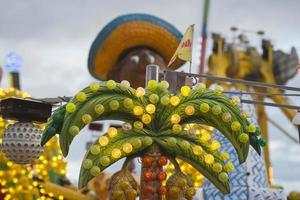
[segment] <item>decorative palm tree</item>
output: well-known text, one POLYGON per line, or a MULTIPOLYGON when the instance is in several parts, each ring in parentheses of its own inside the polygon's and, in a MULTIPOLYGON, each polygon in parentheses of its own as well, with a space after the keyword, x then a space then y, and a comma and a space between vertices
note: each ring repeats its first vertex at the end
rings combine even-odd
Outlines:
POLYGON ((234 169, 227 153, 218 151, 220 144, 217 140, 212 140, 210 134, 203 134, 196 137, 193 130, 185 130, 183 125, 192 123, 211 126, 223 133, 236 149, 240 163, 246 160, 250 143, 259 154, 260 150, 258 139, 258 131, 254 125, 249 123, 246 118, 236 105, 239 99, 229 99, 221 93, 220 89, 208 90, 202 83, 193 89, 187 86, 183 86, 178 94, 172 95, 168 90, 169 84, 165 81, 158 83, 153 80, 149 81, 146 90, 142 88, 133 89, 126 80, 119 83, 110 80, 102 83, 93 83, 81 91, 69 102, 55 111, 49 121, 42 139, 42 146, 57 133, 59 134, 60 146, 64 156, 67 156, 71 142, 84 126, 93 121, 112 119, 124 122, 122 128, 118 129, 112 127, 93 144, 86 154, 81 167, 79 182, 79 188, 85 187, 90 180, 115 162, 125 157, 127 158, 121 170, 113 175, 110 185, 110 199, 135 199, 139 192, 136 183, 126 168, 129 161, 136 157, 142 157, 142 166, 140 194, 140 199, 161 199, 163 195, 168 199, 192 199, 195 193, 191 183, 186 175, 181 172, 175 158, 179 158, 188 163, 203 174, 208 179, 223 193, 230 193, 228 172, 234 169), (175 165, 175 173, 167 179, 166 186, 161 185, 167 177, 162 167, 169 161, 175 165))

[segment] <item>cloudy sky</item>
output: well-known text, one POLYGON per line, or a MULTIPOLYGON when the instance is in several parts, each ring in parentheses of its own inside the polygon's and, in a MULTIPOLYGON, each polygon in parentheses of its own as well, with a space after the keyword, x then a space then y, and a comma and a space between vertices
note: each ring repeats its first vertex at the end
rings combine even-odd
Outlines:
MULTIPOLYGON (((30 0, 25 1, 11 0, 0 0, 0 66, 4 56, 9 51, 17 51, 24 58, 24 65, 21 71, 22 89, 37 97, 50 97, 66 95, 72 95, 77 91, 94 80, 89 74, 87 68, 87 57, 90 46, 95 37, 104 25, 114 18, 122 14, 134 13, 138 12, 152 14, 167 20, 183 32, 188 25, 196 24, 196 35, 199 35, 202 16, 202 0, 179 1, 155 0, 150 1, 142 0, 116 0, 104 1, 88 0, 84 1, 74 0, 65 1, 57 0, 48 1, 30 0)), ((230 41, 231 35, 229 28, 234 25, 242 29, 254 31, 261 30, 266 31, 266 37, 272 40, 276 48, 289 51, 291 46, 300 47, 300 28, 298 20, 300 19, 300 1, 294 0, 230 0, 222 1, 212 0, 208 27, 210 32, 220 32, 230 41)), ((295 144, 270 125, 271 143, 270 141, 272 163, 274 168, 274 182, 284 186, 287 190, 300 189, 300 145, 295 144)), ((84 152, 85 141, 91 140, 91 133, 85 132, 74 141, 68 158, 69 164, 68 176, 76 183, 80 165, 84 152)), ((286 129, 297 138, 296 131, 278 109, 268 108, 268 114, 281 124, 285 124, 286 129)), ((300 74, 287 84, 300 87, 300 74)), ((255 34, 248 33, 252 44, 258 45, 259 41, 255 34)), ((7 79, 5 75, 1 86, 7 87, 7 79)), ((294 103, 300 105, 300 100, 295 98, 294 103)), ((195 65, 192 71, 196 72, 195 65)))

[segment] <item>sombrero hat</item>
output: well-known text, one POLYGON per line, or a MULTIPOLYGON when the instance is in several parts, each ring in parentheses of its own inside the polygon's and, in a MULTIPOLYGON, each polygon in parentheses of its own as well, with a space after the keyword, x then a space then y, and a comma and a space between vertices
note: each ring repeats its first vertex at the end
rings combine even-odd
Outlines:
MULTIPOLYGON (((88 60, 88 69, 92 76, 101 80, 107 80, 108 73, 118 61, 121 54, 125 51, 132 48, 143 46, 154 50, 161 55, 166 62, 170 60, 180 42, 182 35, 176 28, 167 22, 159 18, 145 14, 130 14, 118 17, 105 26, 96 37, 90 49, 88 60)), ((171 69, 178 69, 183 63, 181 60, 176 60, 171 69)))

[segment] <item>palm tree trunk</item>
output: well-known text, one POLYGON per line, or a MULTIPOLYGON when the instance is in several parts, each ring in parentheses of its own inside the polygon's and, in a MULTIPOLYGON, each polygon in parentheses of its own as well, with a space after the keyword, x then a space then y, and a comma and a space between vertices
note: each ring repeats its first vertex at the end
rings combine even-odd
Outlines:
POLYGON ((154 145, 153 146, 149 148, 142 158, 141 182, 141 188, 140 199, 143 200, 161 200, 162 196, 159 191, 160 191, 160 187, 162 186, 162 181, 160 181, 157 177, 160 172, 163 172, 163 168, 158 163, 158 161, 161 156, 161 151, 158 146, 154 145), (153 162, 149 162, 149 157, 150 159, 153 162))

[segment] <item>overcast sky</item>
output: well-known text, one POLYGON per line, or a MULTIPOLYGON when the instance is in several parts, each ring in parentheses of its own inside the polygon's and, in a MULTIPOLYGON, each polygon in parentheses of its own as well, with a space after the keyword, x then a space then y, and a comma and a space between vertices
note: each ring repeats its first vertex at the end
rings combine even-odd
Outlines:
MULTIPOLYGON (((199 35, 202 16, 202 1, 198 0, 180 1, 154 0, 150 1, 142 0, 111 0, 107 1, 91 0, 82 1, 76 0, 69 1, 53 0, 49 1, 31 0, 22 1, 14 0, 0 0, 0 66, 4 56, 8 51, 16 51, 23 57, 24 63, 21 74, 22 89, 37 97, 50 97, 66 95, 72 95, 79 90, 94 80, 89 74, 87 68, 87 57, 90 46, 95 37, 104 25, 114 18, 122 14, 137 13, 135 12, 152 14, 167 20, 183 32, 188 25, 196 23, 196 35, 199 35)), ((231 36, 229 29, 233 25, 243 29, 256 31, 263 29, 266 33, 266 37, 272 40, 276 49, 282 49, 289 52, 291 46, 295 46, 299 51, 300 43, 300 28, 299 24, 300 14, 300 1, 294 0, 230 0, 222 1, 212 0, 211 5, 208 28, 210 32, 220 32, 229 40, 231 36)), ((287 190, 300 189, 300 145, 294 144, 270 125, 271 145, 271 156, 274 169, 274 180, 276 184, 283 185, 287 190)), ((85 142, 91 139, 90 133, 84 132, 74 142, 70 150, 68 175, 73 181, 77 181, 81 161, 83 157, 85 142)), ((268 112, 271 117, 285 126, 291 134, 297 137, 297 132, 278 109, 268 108, 268 112)), ((298 75, 287 84, 300 87, 300 76, 298 75)), ((258 45, 259 41, 255 34, 250 34, 251 43, 258 45)), ((7 79, 5 75, 1 86, 7 87, 7 79)), ((295 104, 300 104, 299 98, 293 100, 295 104)), ((195 65, 192 71, 196 72, 195 65)))

